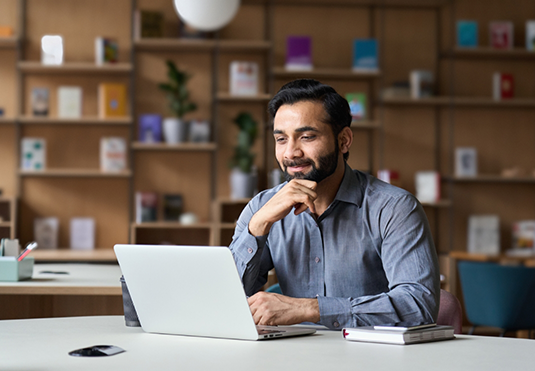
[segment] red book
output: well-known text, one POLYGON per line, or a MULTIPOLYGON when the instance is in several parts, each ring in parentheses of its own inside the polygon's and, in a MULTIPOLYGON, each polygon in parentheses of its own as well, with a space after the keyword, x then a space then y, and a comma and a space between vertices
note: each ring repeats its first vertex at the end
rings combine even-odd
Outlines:
POLYGON ((514 79, 512 74, 504 73, 500 73, 496 72, 493 77, 493 99, 497 100, 514 98, 514 79))
POLYGON ((497 49, 513 49, 513 22, 490 22, 489 35, 490 46, 497 49))

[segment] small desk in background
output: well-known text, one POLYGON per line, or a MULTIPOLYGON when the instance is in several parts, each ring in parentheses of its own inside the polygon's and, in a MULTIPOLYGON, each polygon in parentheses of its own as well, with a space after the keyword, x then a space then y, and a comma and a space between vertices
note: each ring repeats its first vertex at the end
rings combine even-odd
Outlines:
POLYGON ((141 328, 126 328, 122 316, 88 317, 38 319, 15 321, 0 321, 0 356, 3 370, 129 370, 221 370, 243 371, 284 370, 350 370, 445 371, 460 370, 481 371, 528 370, 533 367, 534 359, 533 351, 535 344, 534 340, 460 335, 454 340, 404 346, 397 345, 351 342, 344 340, 340 332, 320 330, 315 335, 264 341, 246 341, 166 335, 144 333, 141 328), (89 358, 71 357, 67 353, 75 349, 95 345, 114 345, 123 348, 127 352, 108 357, 89 358))
POLYGON ((0 319, 13 319, 76 316, 87 315, 103 315, 122 314, 122 294, 120 281, 121 271, 117 264, 38 264, 34 265, 33 276, 31 280, 16 282, 0 282, 0 292, 1 298, 0 319))

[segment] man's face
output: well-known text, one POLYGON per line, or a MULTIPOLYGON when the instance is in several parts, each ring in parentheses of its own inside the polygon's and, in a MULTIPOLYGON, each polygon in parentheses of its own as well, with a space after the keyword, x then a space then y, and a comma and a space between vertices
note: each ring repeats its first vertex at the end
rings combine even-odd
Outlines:
POLYGON ((277 162, 283 171, 287 180, 296 179, 305 179, 320 182, 334 173, 341 159, 339 155, 338 142, 335 137, 330 126, 322 121, 326 115, 325 111, 321 103, 304 101, 290 105, 284 104, 278 110, 274 119, 274 132, 276 155, 277 162))

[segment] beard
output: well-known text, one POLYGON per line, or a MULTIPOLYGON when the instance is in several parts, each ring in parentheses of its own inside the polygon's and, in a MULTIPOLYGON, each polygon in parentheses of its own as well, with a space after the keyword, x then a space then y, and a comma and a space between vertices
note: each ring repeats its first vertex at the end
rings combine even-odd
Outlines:
POLYGON ((292 161, 283 161, 282 167, 279 162, 279 166, 283 172, 286 180, 288 182, 294 179, 299 179, 310 180, 318 183, 330 176, 335 172, 338 164, 338 157, 339 151, 336 145, 334 151, 318 158, 317 163, 311 159, 305 158, 292 161), (309 165, 313 168, 307 173, 301 172, 297 172, 292 175, 288 173, 287 167, 300 166, 301 165, 309 165))

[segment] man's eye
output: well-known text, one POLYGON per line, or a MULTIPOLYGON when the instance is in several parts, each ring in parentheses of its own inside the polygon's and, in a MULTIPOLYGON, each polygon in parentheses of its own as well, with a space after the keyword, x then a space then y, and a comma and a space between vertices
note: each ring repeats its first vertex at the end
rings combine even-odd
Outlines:
POLYGON ((281 137, 275 139, 277 143, 281 143, 285 141, 285 138, 281 137))
POLYGON ((316 137, 313 135, 305 135, 301 137, 301 139, 306 140, 312 140, 316 137))

